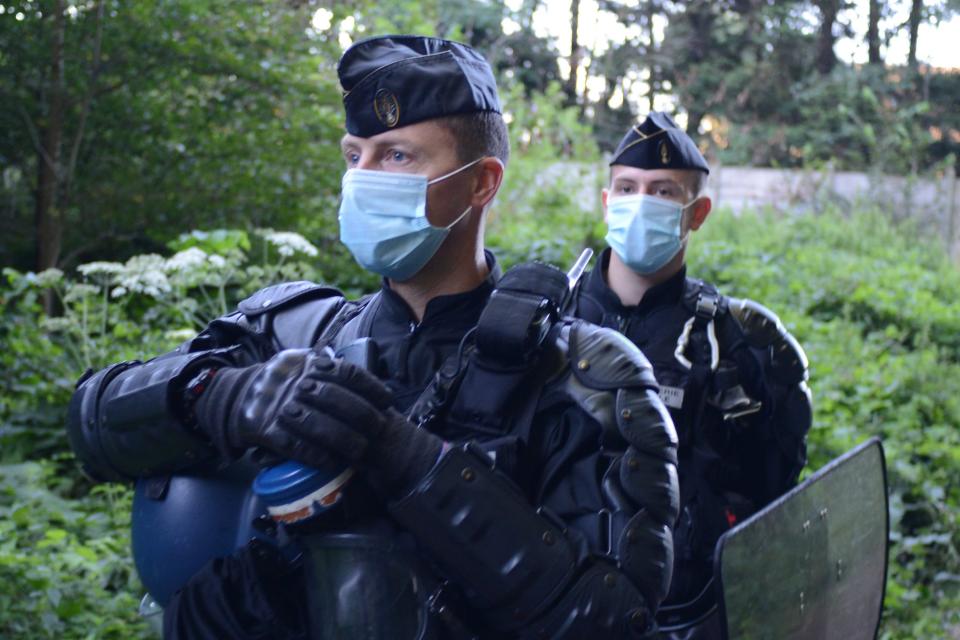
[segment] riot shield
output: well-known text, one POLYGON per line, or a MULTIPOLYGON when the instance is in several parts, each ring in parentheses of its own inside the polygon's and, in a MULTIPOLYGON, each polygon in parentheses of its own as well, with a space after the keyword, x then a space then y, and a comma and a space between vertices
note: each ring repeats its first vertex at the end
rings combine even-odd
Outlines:
POLYGON ((729 640, 856 639, 875 638, 879 624, 885 587, 889 525, 884 457, 879 439, 871 439, 823 467, 788 493, 719 538, 715 555, 715 575, 718 581, 721 621, 729 640))

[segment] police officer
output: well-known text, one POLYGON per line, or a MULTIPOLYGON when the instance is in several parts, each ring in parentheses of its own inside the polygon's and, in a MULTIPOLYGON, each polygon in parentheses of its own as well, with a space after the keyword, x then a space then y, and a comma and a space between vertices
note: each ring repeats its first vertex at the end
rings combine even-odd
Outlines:
POLYGON ((687 277, 685 259, 689 236, 703 225, 711 210, 711 200, 702 193, 710 168, 695 144, 666 113, 654 112, 625 134, 610 163, 610 184, 602 192, 609 248, 603 252, 597 266, 581 283, 570 307, 573 315, 621 332, 650 359, 664 399, 678 430, 681 513, 674 532, 675 562, 670 593, 657 615, 664 638, 720 638, 720 631, 712 580, 713 551, 719 535, 794 485, 805 462, 805 436, 812 422, 805 353, 772 312, 752 300, 723 297, 711 284, 687 277))
MULTIPOLYGON (((509 149, 491 68, 477 52, 462 44, 418 36, 385 36, 357 42, 339 60, 347 129, 341 145, 346 166, 339 217, 341 238, 362 266, 385 277, 379 293, 348 302, 334 289, 299 281, 260 291, 176 351, 146 362, 121 362, 82 379, 72 400, 68 428, 72 446, 89 474, 108 480, 139 478, 150 487, 134 511, 134 529, 149 515, 140 551, 171 547, 169 554, 137 561, 142 574, 181 575, 187 554, 208 549, 214 527, 234 526, 218 499, 194 504, 254 453, 261 460, 289 459, 318 470, 344 464, 354 474, 335 505, 322 514, 259 535, 256 541, 185 572, 191 577, 166 600, 164 631, 169 638, 286 638, 647 637, 654 627, 652 613, 666 592, 672 559, 671 526, 677 516, 676 435, 647 360, 618 333, 558 315, 570 284, 563 272, 541 264, 520 265, 502 276, 493 256, 483 248, 484 215, 500 184, 509 149), (189 491, 176 489, 189 474, 189 491)), ((292 502, 296 512, 312 510, 311 500, 292 502)))

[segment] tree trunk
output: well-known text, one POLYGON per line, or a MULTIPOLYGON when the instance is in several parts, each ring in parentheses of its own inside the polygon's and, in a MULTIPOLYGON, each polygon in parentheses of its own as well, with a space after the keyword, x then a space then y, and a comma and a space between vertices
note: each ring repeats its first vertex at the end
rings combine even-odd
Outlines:
POLYGON ((918 33, 922 15, 922 0, 912 0, 908 24, 909 24, 909 35, 908 66, 915 68, 917 65, 917 51, 918 33))
POLYGON ((839 9, 839 0, 820 0, 816 3, 822 13, 822 19, 817 39, 816 68, 821 75, 828 75, 835 66, 836 60, 834 50, 835 38, 833 31, 839 9))
POLYGON ((648 112, 653 112, 655 109, 655 99, 657 83, 656 48, 653 20, 656 7, 652 1, 648 1, 646 19, 649 36, 647 51, 647 55, 649 75, 648 112))
POLYGON ((882 64, 880 49, 879 23, 881 11, 881 0, 870 0, 869 5, 869 12, 867 38, 868 48, 868 62, 872 65, 878 65, 882 64))
POLYGON ((566 92, 569 104, 574 105, 577 103, 577 77, 580 65, 582 55, 578 38, 579 24, 580 0, 571 0, 571 45, 569 62, 570 70, 566 88, 566 92))
POLYGON ((35 206, 35 223, 36 239, 35 268, 39 271, 56 266, 60 254, 62 237, 62 213, 58 207, 57 196, 61 178, 61 152, 65 113, 64 52, 64 37, 65 27, 63 0, 55 0, 54 9, 50 64, 50 77, 46 87, 48 102, 46 116, 41 123, 40 147, 38 151, 38 173, 35 206))

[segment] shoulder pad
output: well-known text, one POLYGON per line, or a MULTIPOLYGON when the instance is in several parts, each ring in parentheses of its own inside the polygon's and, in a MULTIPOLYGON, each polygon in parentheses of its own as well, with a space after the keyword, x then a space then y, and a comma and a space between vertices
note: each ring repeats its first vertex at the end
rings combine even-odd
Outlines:
POLYGON ((338 289, 306 281, 295 281, 270 286, 256 292, 238 304, 239 311, 248 316, 256 316, 271 310, 274 310, 295 300, 301 300, 331 297, 344 297, 338 289))
POLYGON ((793 384, 808 379, 808 361, 805 352, 796 340, 785 328, 776 314, 762 305, 752 300, 731 298, 728 302, 729 314, 736 320, 742 329, 746 340, 753 348, 770 349, 771 369, 775 381, 787 384, 793 384))
POLYGON ((683 305, 692 313, 704 313, 709 316, 726 313, 727 298, 719 293, 716 287, 702 280, 690 278, 686 278, 682 298, 683 305), (703 309, 705 302, 708 309, 703 309))
POLYGON ((615 389, 631 387, 639 387, 658 388, 652 367, 647 359, 635 345, 619 332, 581 321, 574 323, 570 330, 569 355, 572 370, 577 379, 585 386, 596 389, 615 389))

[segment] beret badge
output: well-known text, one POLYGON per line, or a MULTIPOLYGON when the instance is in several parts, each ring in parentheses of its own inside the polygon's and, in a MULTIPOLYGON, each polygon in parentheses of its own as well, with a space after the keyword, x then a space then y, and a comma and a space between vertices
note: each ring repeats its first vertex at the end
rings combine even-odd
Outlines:
POLYGON ((389 128, 395 127, 399 121, 400 113, 400 107, 396 95, 388 89, 382 88, 375 93, 373 100, 373 108, 377 118, 383 125, 389 128))
POLYGON ((661 162, 665 165, 669 164, 670 160, 670 154, 668 146, 665 141, 661 141, 659 145, 659 150, 661 162))

